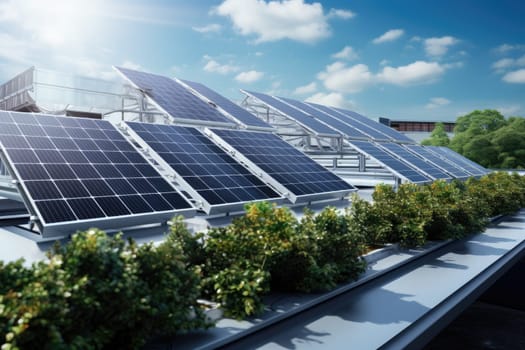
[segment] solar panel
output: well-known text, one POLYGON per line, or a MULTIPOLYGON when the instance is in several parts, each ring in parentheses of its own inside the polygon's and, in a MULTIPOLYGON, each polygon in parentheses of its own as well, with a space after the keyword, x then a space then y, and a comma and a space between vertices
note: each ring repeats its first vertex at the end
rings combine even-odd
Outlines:
POLYGON ((329 115, 324 112, 314 108, 303 102, 287 98, 279 97, 283 101, 299 109, 321 121, 325 123, 330 125, 342 133, 348 138, 357 139, 369 139, 370 137, 361 132, 355 128, 329 115))
POLYGON ((143 141, 141 144, 150 148, 167 164, 172 168, 185 183, 185 190, 200 201, 203 209, 208 214, 219 211, 241 210, 246 202, 281 199, 282 197, 228 154, 195 128, 188 127, 130 122, 126 122, 130 129, 143 141))
POLYGON ((325 106, 309 102, 306 103, 314 108, 318 109, 331 116, 331 119, 324 120, 330 125, 332 125, 334 118, 340 122, 347 124, 365 134, 370 138, 376 140, 386 141, 390 141, 392 139, 390 137, 372 128, 367 125, 350 118, 344 116, 330 108, 325 106))
POLYGON ((390 136, 394 140, 400 142, 410 143, 414 144, 416 142, 405 135, 383 124, 370 119, 358 113, 348 110, 334 107, 330 107, 334 110, 350 118, 358 121, 371 127, 384 134, 390 136))
POLYGON ((110 227, 114 224, 125 224, 151 223, 161 217, 168 219, 177 212, 189 214, 195 211, 192 207, 140 154, 109 121, 37 114, 0 112, 0 138, 4 160, 9 167, 11 174, 18 182, 29 210, 38 217, 41 232, 55 230, 62 232, 61 227, 87 228, 96 225, 102 228, 110 227))
POLYGON ((271 130, 273 127, 236 104, 204 85, 199 83, 186 80, 180 80, 184 83, 214 103, 221 108, 232 117, 239 121, 239 123, 248 127, 252 127, 271 130))
POLYGON ((355 190, 355 188, 274 134, 249 131, 230 130, 208 129, 210 136, 227 148, 238 158, 250 166, 252 170, 260 173, 271 181, 274 187, 287 194, 288 199, 293 202, 307 201, 325 198, 340 198, 355 190))
POLYGON ((390 142, 386 143, 377 143, 382 147, 388 150, 393 154, 398 156, 411 165, 416 168, 420 170, 434 179, 440 179, 447 180, 451 179, 450 175, 438 167, 431 163, 417 156, 399 144, 390 142))
POLYGON ((235 124, 223 115, 214 107, 201 99, 192 93, 186 88, 172 79, 164 76, 148 73, 141 72, 116 66, 116 70, 120 72, 127 80, 137 88, 143 91, 156 104, 158 108, 177 120, 186 123, 203 124, 203 121, 210 124, 229 126, 234 126, 235 124))
POLYGON ((420 145, 412 144, 407 144, 403 146, 415 154, 425 158, 426 159, 447 172, 455 178, 462 179, 467 178, 472 175, 463 169, 445 160, 429 150, 425 147, 420 145))
POLYGON ((430 150, 438 154, 448 160, 456 164, 475 176, 481 176, 487 174, 489 171, 478 164, 459 154, 446 147, 428 146, 430 150))
POLYGON ((340 136, 335 130, 320 122, 310 115, 306 114, 287 104, 269 95, 261 93, 242 90, 242 92, 259 100, 281 114, 295 121, 300 125, 315 134, 322 136, 336 137, 340 136))
POLYGON ((383 149, 371 142, 367 141, 352 141, 354 140, 348 142, 358 151, 369 156, 392 171, 396 175, 413 183, 423 183, 431 181, 433 180, 431 178, 421 173, 410 165, 395 157, 383 149))

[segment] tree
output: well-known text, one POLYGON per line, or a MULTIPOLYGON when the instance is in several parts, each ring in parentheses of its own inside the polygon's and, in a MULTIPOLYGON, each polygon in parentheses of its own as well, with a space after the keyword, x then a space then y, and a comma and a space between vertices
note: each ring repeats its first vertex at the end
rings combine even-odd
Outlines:
POLYGON ((431 134, 431 136, 427 139, 423 140, 421 143, 422 145, 439 146, 448 146, 450 142, 450 140, 445 130, 444 124, 440 122, 438 122, 437 124, 436 122, 434 129, 431 134))

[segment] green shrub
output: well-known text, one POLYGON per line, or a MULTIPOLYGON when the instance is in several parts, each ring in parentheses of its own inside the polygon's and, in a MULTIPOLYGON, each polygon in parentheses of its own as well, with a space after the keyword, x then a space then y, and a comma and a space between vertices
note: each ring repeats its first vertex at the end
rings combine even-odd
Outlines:
POLYGON ((361 198, 355 194, 352 198, 350 207, 347 213, 350 229, 354 235, 360 236, 364 244, 370 247, 378 247, 388 243, 388 238, 392 229, 392 223, 388 220, 388 216, 383 214, 379 209, 379 207, 361 198))
POLYGON ((49 260, 40 262, 27 269, 21 268, 20 262, 3 266, 0 272, 1 281, 11 280, 11 287, 3 287, 3 294, 0 298, 0 326, 6 337, 5 348, 26 348, 59 349, 82 348, 90 349, 111 348, 140 348, 150 335, 171 334, 181 331, 206 326, 203 315, 196 306, 199 280, 195 272, 188 268, 180 251, 166 242, 156 248, 149 244, 139 247, 131 241, 128 245, 119 235, 110 238, 103 231, 91 230, 74 235, 67 245, 56 245, 48 255, 49 260))

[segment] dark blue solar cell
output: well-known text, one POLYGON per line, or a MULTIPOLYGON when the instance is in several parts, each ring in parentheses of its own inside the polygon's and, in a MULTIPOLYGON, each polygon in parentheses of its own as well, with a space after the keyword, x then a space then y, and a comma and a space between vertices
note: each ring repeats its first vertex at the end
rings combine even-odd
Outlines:
POLYGON ((14 150, 10 150, 9 154, 13 163, 38 163, 39 161, 36 155, 33 150, 27 149, 12 149, 14 150))
POLYGON ((52 179, 76 179, 76 175, 70 167, 66 164, 44 164, 44 167, 49 174, 52 179))
POLYGON ((196 120, 233 124, 231 121, 221 114, 218 110, 202 100, 180 84, 170 78, 153 74, 140 72, 124 68, 118 68, 118 70, 133 84, 142 90, 165 111, 172 117, 177 119, 196 120))
POLYGON ((96 143, 92 140, 88 139, 74 139, 74 142, 77 144, 78 148, 84 151, 89 150, 99 150, 99 148, 96 143))
POLYGON ((92 163, 96 163, 100 164, 107 163, 111 163, 111 161, 105 156, 105 152, 99 151, 84 151, 83 153, 86 158, 92 163))
POLYGON ((87 180, 87 179, 81 182, 83 183, 83 184, 86 188, 91 196, 110 196, 115 195, 115 194, 108 185, 105 180, 97 179, 91 179, 87 180))
POLYGON ((51 140, 56 147, 58 149, 63 151, 64 150, 78 150, 79 148, 75 142, 70 138, 52 138, 51 140))
POLYGON ((96 197, 95 200, 106 215, 111 217, 114 216, 119 216, 130 215, 131 213, 118 197, 114 197, 108 196, 110 197, 96 197))
POLYGON ((116 163, 124 164, 128 164, 129 162, 128 158, 126 158, 122 152, 106 151, 108 152, 104 152, 104 155, 112 162, 110 163, 118 164, 116 163))
POLYGON ((104 217, 104 214, 95 200, 91 198, 82 198, 80 199, 68 199, 67 201, 69 205, 79 220, 89 219, 96 218, 104 217))
POLYGON ((121 196, 120 198, 130 211, 135 214, 140 213, 152 212, 153 211, 152 207, 148 205, 148 203, 144 200, 142 196, 136 195, 132 195, 128 196, 121 196))
POLYGON ((89 136, 83 129, 79 128, 65 128, 66 133, 72 138, 76 140, 81 139, 89 139, 89 136))
POLYGON ((119 172, 121 173, 123 177, 128 178, 134 178, 141 177, 142 175, 140 171, 133 165, 129 164, 120 164, 118 168, 119 172))
POLYGON ((122 179, 106 179, 106 181, 110 187, 115 193, 124 194, 136 194, 137 192, 134 187, 131 186, 129 182, 125 179, 120 178, 122 179))
POLYGON ((75 174, 79 179, 95 179, 100 177, 100 175, 96 170, 94 166, 87 164, 70 164, 70 166, 75 174))
POLYGON ((31 148, 30 146, 27 142, 24 136, 12 135, 0 135, 0 140, 5 148, 24 148, 28 149, 31 148))
POLYGON ((98 143, 99 140, 106 140, 107 138, 107 137, 103 130, 99 129, 85 129, 84 131, 87 133, 90 138, 94 140, 98 143))
POLYGON ((45 137, 37 137, 28 136, 26 139, 33 150, 34 149, 55 149, 55 145, 51 142, 49 138, 45 137))
POLYGON ((39 114, 36 120, 40 125, 45 126, 46 133, 49 127, 51 127, 55 126, 60 127, 61 125, 59 119, 54 116, 50 116, 43 114, 39 114))
POLYGON ((44 129, 45 132, 47 136, 55 138, 56 137, 65 138, 69 138, 69 134, 65 131, 63 127, 57 126, 46 126, 44 129))
POLYGON ((69 150, 62 150, 61 153, 62 157, 66 160, 67 163, 71 163, 84 164, 89 162, 89 161, 84 155, 81 151, 69 150))
POLYGON ((42 163, 66 163, 65 159, 64 159, 59 151, 53 150, 42 150, 36 149, 35 152, 37 156, 42 163))
POLYGON ((164 199, 174 208, 191 208, 191 207, 188 203, 179 193, 175 192, 171 192, 167 193, 163 193, 161 194, 164 199))
POLYGON ((334 187, 333 191, 351 191, 355 188, 314 161, 274 134, 267 133, 231 130, 225 130, 213 129, 212 132, 234 147, 240 153, 275 179, 279 178, 278 182, 289 189, 291 185, 301 184, 305 186, 295 186, 293 193, 298 196, 312 194, 321 194, 314 185, 320 182, 324 182, 328 179, 334 183, 334 187), (303 174, 310 174, 312 177, 308 181, 303 174), (291 163, 295 167, 290 167, 291 163))
POLYGON ((0 135, 22 135, 22 133, 18 127, 16 125, 12 124, 1 123, 0 126, 0 135))
POLYGON ((113 142, 109 140, 98 140, 97 139, 96 144, 100 150, 105 151, 117 151, 119 150, 113 142))
POLYGON ((144 195, 143 196, 144 200, 148 203, 149 206, 158 211, 165 211, 170 210, 172 209, 172 205, 165 200, 162 195, 158 194, 146 194, 144 195))
POLYGON ((110 164, 94 164, 93 167, 95 168, 102 178, 122 178, 122 174, 120 173, 116 167, 110 164))
POLYGON ((186 80, 183 80, 183 82, 199 93, 204 96, 217 105, 232 116, 243 124, 247 126, 251 126, 265 128, 273 128, 269 124, 261 120, 243 108, 234 103, 228 99, 209 88, 199 83, 194 82, 186 80))
POLYGON ((16 164, 15 168, 18 172, 21 179, 24 180, 41 180, 50 179, 49 175, 43 166, 39 164, 16 164))
POLYGON ((38 209, 42 216, 43 220, 47 223, 51 223, 71 221, 75 221, 78 219, 76 217, 65 200, 47 200, 45 201, 35 201, 36 208, 38 209))
POLYGON ((157 192, 155 188, 153 187, 149 181, 143 178, 128 178, 128 180, 133 187, 135 188, 138 193, 155 193, 157 192))
POLYGON ((83 182, 78 180, 56 180, 55 183, 57 187, 58 187, 64 198, 72 198, 89 197, 89 194, 83 185, 83 182))
POLYGON ((31 125, 19 124, 18 126, 21 131, 22 134, 28 136, 42 136, 46 135, 43 128, 41 126, 37 125, 31 125))
POLYGON ((34 200, 42 200, 57 199, 62 198, 62 196, 58 189, 53 182, 47 181, 25 181, 25 185, 28 191, 31 195, 34 200))
POLYGON ((81 118, 61 117, 63 118, 57 118, 60 124, 65 128, 81 128, 77 120, 81 118))
POLYGON ((15 123, 19 125, 21 124, 38 125, 38 123, 33 114, 29 113, 15 112, 10 112, 13 119, 15 123))
POLYGON ((174 188, 166 181, 163 178, 159 177, 149 177, 147 180, 154 189, 158 192, 173 192, 174 188))
POLYGON ((478 176, 484 175, 490 172, 489 170, 476 163, 465 157, 457 153, 446 147, 429 146, 428 148, 432 151, 439 154, 448 160, 464 169, 473 175, 478 176))

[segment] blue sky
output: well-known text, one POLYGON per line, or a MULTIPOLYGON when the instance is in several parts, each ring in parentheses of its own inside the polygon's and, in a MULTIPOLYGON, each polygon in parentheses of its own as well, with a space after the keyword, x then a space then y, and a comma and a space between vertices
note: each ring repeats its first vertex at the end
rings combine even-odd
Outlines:
POLYGON ((494 108, 506 115, 525 115, 525 28, 522 24, 525 13, 525 2, 513 0, 488 1, 412 0, 382 1, 367 0, 327 1, 288 0, 276 1, 250 0, 197 1, 129 0, 0 0, 0 81, 5 81, 30 66, 109 79, 117 78, 110 66, 117 65, 201 82, 234 100, 241 100, 240 88, 350 108, 371 117, 387 117, 399 120, 452 120, 475 109, 494 108))

